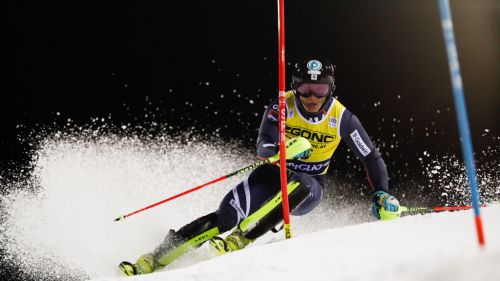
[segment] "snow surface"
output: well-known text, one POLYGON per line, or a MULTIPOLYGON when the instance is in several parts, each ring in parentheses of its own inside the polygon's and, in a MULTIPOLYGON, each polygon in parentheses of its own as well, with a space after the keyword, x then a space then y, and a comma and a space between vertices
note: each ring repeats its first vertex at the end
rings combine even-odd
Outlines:
POLYGON ((482 210, 487 242, 486 248, 479 248, 477 241, 472 211, 439 213, 406 217, 396 221, 364 223, 357 225, 325 230, 301 236, 288 240, 276 238, 274 243, 256 244, 241 251, 214 258, 181 268, 164 271, 134 278, 120 277, 97 278, 92 280, 185 280, 348 280, 448 280, 459 281, 464 280, 487 281, 500 280, 500 206, 493 205, 482 210))
POLYGON ((484 249, 478 247, 472 211, 408 216, 395 221, 383 222, 373 220, 369 214, 369 201, 352 202, 351 206, 329 206, 328 202, 323 202, 312 213, 302 217, 292 217, 293 239, 284 240, 282 232, 266 234, 245 250, 218 257, 209 250, 207 245, 188 253, 163 270, 149 275, 134 277, 122 277, 116 265, 123 260, 135 261, 138 256, 151 250, 160 243, 170 228, 176 229, 198 217, 214 210, 223 196, 242 178, 235 177, 118 222, 113 219, 245 166, 256 161, 253 153, 239 148, 237 143, 217 143, 212 140, 187 142, 165 138, 149 141, 132 138, 102 138, 94 139, 75 137, 60 139, 56 137, 43 144, 38 152, 31 178, 8 186, 9 193, 1 197, 0 239, 5 262, 17 268, 30 278, 37 280, 286 280, 500 280, 500 206, 494 205, 481 209, 487 245, 484 249))

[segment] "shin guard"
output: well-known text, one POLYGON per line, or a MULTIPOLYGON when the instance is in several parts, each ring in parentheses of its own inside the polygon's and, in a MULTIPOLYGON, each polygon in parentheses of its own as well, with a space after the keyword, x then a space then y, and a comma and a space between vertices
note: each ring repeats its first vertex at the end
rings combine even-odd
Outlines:
MULTIPOLYGON (((283 220, 282 201, 282 195, 280 190, 277 195, 267 202, 259 209, 253 213, 240 223, 238 226, 244 234, 245 237, 253 240, 261 236, 273 228, 283 220)), ((302 203, 310 194, 309 190, 304 185, 297 181, 291 181, 288 185, 288 191, 290 211, 291 211, 302 203)))
POLYGON ((157 247, 153 253, 156 265, 161 266, 165 266, 169 264, 189 250, 201 246, 201 244, 219 234, 219 231, 217 221, 217 213, 211 213, 199 218, 176 231, 171 230, 162 243, 157 247))

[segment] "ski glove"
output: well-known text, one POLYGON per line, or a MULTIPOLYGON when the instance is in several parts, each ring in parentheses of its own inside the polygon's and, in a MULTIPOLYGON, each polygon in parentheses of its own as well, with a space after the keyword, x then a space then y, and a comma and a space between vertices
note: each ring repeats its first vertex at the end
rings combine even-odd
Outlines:
POLYGON ((384 191, 376 191, 372 199, 373 203, 371 209, 372 213, 377 219, 386 220, 391 220, 399 218, 401 214, 401 210, 400 205, 397 199, 393 196, 384 191))
POLYGON ((312 149, 308 149, 298 154, 293 157, 295 159, 306 159, 310 157, 312 149))

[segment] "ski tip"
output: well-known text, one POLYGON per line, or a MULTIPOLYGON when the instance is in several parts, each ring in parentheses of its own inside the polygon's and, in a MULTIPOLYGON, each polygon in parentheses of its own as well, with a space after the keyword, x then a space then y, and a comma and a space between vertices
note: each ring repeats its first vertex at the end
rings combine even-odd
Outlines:
POLYGON ((124 217, 123 215, 119 217, 114 220, 115 221, 120 221, 125 219, 125 215, 124 217))

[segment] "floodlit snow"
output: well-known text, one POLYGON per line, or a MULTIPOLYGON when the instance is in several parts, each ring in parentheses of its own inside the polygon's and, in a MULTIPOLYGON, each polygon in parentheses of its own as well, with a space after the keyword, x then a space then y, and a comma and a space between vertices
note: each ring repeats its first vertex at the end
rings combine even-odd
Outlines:
POLYGON ((487 243, 484 249, 478 248, 473 213, 468 211, 407 216, 399 220, 386 222, 374 221, 369 217, 369 201, 352 207, 330 206, 325 201, 308 216, 292 218, 293 239, 284 241, 283 232, 266 234, 245 250, 218 257, 209 250, 207 245, 190 252, 163 270, 146 276, 134 277, 121 277, 117 265, 123 260, 133 261, 140 255, 151 250, 159 243, 170 228, 176 229, 196 218, 216 209, 220 200, 242 177, 235 177, 131 217, 121 222, 112 221, 118 216, 138 209, 243 167, 255 161, 254 152, 239 149, 237 143, 216 143, 212 141, 177 142, 169 139, 148 142, 132 138, 85 140, 58 140, 57 136, 41 147, 34 167, 33 176, 23 187, 16 186, 0 200, 2 211, 0 236, 7 260, 29 277, 39 280, 296 280, 497 280, 500 273, 500 205, 492 205, 481 209, 487 243))
POLYGON ((154 281, 167 280, 346 280, 416 280, 437 281, 448 280, 461 281, 498 280, 500 272, 500 206, 493 206, 483 209, 483 217, 488 241, 485 249, 478 246, 473 219, 473 213, 469 211, 412 216, 389 222, 374 222, 320 231, 296 237, 290 240, 283 240, 282 233, 273 235, 275 243, 256 244, 242 251, 206 260, 178 269, 166 270, 146 276, 130 279, 126 277, 111 277, 97 278, 92 280, 150 280, 154 281))

